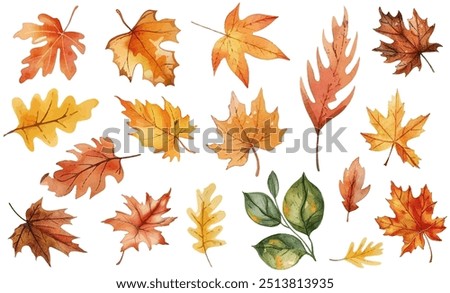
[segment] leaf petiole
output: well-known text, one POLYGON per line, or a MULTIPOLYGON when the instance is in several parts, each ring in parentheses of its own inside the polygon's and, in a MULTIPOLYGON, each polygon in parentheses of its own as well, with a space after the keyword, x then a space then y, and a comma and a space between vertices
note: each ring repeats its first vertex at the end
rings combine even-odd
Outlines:
POLYGON ((71 22, 75 12, 78 8, 78 4, 77 6, 75 6, 70 17, 68 22, 65 28, 64 27, 64 32, 67 30, 71 22))
POLYGON ((10 203, 8 203, 10 207, 17 216, 25 222, 27 222, 27 220, 23 218, 20 214, 19 215, 10 203))

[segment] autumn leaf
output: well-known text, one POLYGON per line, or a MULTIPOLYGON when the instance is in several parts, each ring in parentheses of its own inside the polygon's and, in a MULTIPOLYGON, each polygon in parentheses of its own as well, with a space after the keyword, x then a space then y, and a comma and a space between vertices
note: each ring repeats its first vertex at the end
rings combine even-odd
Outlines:
POLYGON ((66 31, 78 6, 76 6, 73 11, 68 23, 63 30, 59 20, 46 14, 40 14, 38 18, 42 25, 30 23, 24 23, 22 29, 13 36, 25 40, 31 37, 33 45, 45 42, 44 46, 33 48, 30 52, 29 56, 22 60, 22 64, 28 64, 28 67, 23 68, 21 71, 22 74, 19 80, 22 83, 29 79, 33 79, 39 70, 42 69, 43 77, 52 72, 58 55, 59 55, 61 72, 70 80, 76 72, 75 60, 78 58, 72 47, 75 47, 83 55, 85 51, 85 45, 79 41, 84 38, 83 34, 76 32, 68 32, 66 31))
POLYGON ((445 230, 444 222, 446 217, 442 218, 436 217, 432 218, 436 202, 433 202, 431 193, 426 184, 418 197, 414 197, 410 186, 406 191, 391 182, 391 193, 392 199, 387 200, 396 217, 392 218, 386 216, 375 219, 381 229, 385 230, 384 235, 393 236, 402 236, 404 244, 401 251, 401 256, 407 252, 412 252, 418 247, 423 249, 426 241, 430 250, 430 262, 432 262, 433 256, 431 246, 429 240, 441 241, 441 239, 437 234, 445 230))
POLYGON ((365 169, 360 165, 358 156, 351 164, 349 169, 345 169, 344 173, 343 180, 339 182, 339 186, 340 192, 344 200, 343 203, 344 206, 347 211, 347 223, 349 220, 349 213, 359 208, 358 207, 357 203, 363 199, 367 195, 370 190, 370 185, 364 188, 362 187, 364 183, 365 173, 365 169))
POLYGON ((154 200, 147 192, 145 203, 139 203, 134 197, 124 196, 127 202, 125 204, 131 212, 131 214, 127 214, 119 211, 117 211, 115 217, 103 221, 103 223, 109 224, 114 227, 114 231, 123 231, 127 232, 122 241, 120 242, 123 244, 121 249, 122 255, 117 265, 121 264, 125 251, 129 248, 134 248, 139 251, 139 243, 144 242, 150 250, 154 244, 168 244, 160 231, 156 229, 158 227, 167 226, 174 221, 176 217, 164 217, 162 216, 171 209, 166 207, 170 197, 170 191, 157 200, 154 200))
POLYGON ((146 101, 145 105, 136 99, 135 104, 117 97, 122 105, 126 109, 122 113, 130 119, 128 125, 137 131, 131 134, 138 138, 142 146, 152 147, 155 153, 164 152, 163 158, 169 157, 171 162, 174 157, 180 160, 180 145, 187 151, 193 153, 183 142, 181 139, 193 139, 190 134, 194 131, 196 126, 191 124, 189 114, 183 117, 179 108, 174 106, 168 101, 164 99, 164 110, 157 104, 153 104, 146 101))
POLYGON ((363 238, 363 239, 357 249, 354 252, 354 243, 352 242, 349 247, 349 248, 345 257, 341 259, 329 259, 332 261, 339 261, 343 260, 347 261, 356 266, 360 268, 365 267, 362 265, 379 265, 381 262, 365 259, 368 257, 380 255, 382 254, 382 243, 381 242, 374 245, 373 246, 373 242, 371 242, 365 246, 367 238, 363 238))
POLYGON ((405 77, 410 73, 412 69, 416 67, 420 70, 422 66, 421 59, 422 56, 434 73, 434 69, 423 54, 427 52, 438 52, 438 48, 442 46, 438 43, 430 43, 429 40, 434 31, 435 25, 429 26, 426 19, 422 19, 414 8, 412 18, 408 19, 409 29, 405 27, 402 16, 399 11, 395 17, 389 13, 385 15, 379 7, 379 12, 381 16, 380 21, 380 27, 375 29, 375 31, 392 39, 392 43, 381 42, 380 46, 372 50, 374 51, 381 52, 381 56, 386 57, 385 63, 399 62, 396 66, 396 70, 393 74, 398 74, 405 73, 405 77))
POLYGON ((131 82, 136 66, 140 64, 143 69, 143 79, 149 80, 154 85, 161 83, 165 85, 174 85, 174 70, 178 65, 173 51, 162 49, 161 44, 167 41, 177 42, 176 36, 180 30, 176 27, 174 19, 167 19, 157 20, 155 16, 157 11, 152 10, 148 10, 144 12, 134 27, 128 26, 123 17, 121 12, 117 9, 116 11, 129 32, 121 34, 111 39, 108 43, 106 49, 111 49, 114 54, 114 61, 119 69, 120 75, 125 75, 131 82))
POLYGON ((23 101, 19 98, 13 98, 12 105, 19 122, 18 126, 4 135, 5 136, 12 133, 17 133, 22 137, 27 147, 30 151, 34 151, 34 139, 37 138, 41 140, 49 146, 56 146, 58 142, 58 138, 56 132, 57 128, 69 133, 75 130, 77 122, 91 118, 91 111, 99 102, 95 99, 90 99, 78 105, 76 104, 75 99, 71 96, 66 97, 61 106, 58 108, 58 92, 55 88, 48 92, 46 99, 42 100, 39 94, 34 95, 31 102, 30 109, 27 108, 23 101))
POLYGON ((51 260, 50 249, 51 247, 60 251, 67 255, 72 251, 85 252, 78 244, 72 242, 76 237, 70 234, 60 226, 70 224, 74 217, 65 213, 65 209, 53 210, 46 210, 42 208, 42 197, 27 210, 25 219, 18 214, 10 204, 10 206, 19 218, 26 222, 17 227, 9 239, 13 240, 13 247, 16 255, 20 252, 24 246, 29 246, 35 257, 41 256, 51 267, 51 260))
POLYGON ((108 138, 100 137, 100 140, 92 139, 96 147, 86 144, 78 144, 74 146, 79 150, 69 150, 68 152, 76 156, 77 161, 67 160, 61 161, 56 164, 62 168, 55 172, 52 178, 48 173, 43 176, 40 183, 48 186, 48 190, 55 193, 56 196, 64 196, 70 193, 76 187, 75 197, 78 198, 85 194, 90 187, 90 198, 91 198, 105 189, 105 181, 107 176, 113 176, 118 183, 122 180, 124 175, 120 160, 139 156, 139 154, 126 157, 117 157, 114 152, 114 143, 108 138))
POLYGON ((197 199, 198 207, 196 213, 190 208, 186 209, 191 220, 196 224, 195 228, 188 227, 188 232, 198 241, 193 246, 194 249, 199 252, 205 254, 209 264, 212 267, 210 260, 207 253, 207 250, 212 247, 222 246, 226 243, 225 241, 216 239, 216 238, 224 228, 220 225, 216 225, 215 227, 211 227, 225 218, 225 211, 214 211, 221 202, 223 196, 218 195, 213 198, 211 198, 216 188, 215 184, 211 184, 202 191, 197 190, 197 199))
POLYGON ((335 17, 333 17, 332 24, 333 42, 328 42, 323 32, 322 40, 325 52, 329 62, 329 66, 325 68, 319 53, 319 49, 317 49, 316 55, 318 70, 318 81, 316 78, 310 61, 307 62, 307 70, 308 82, 314 101, 310 97, 307 92, 302 77, 300 80, 300 86, 302 99, 308 114, 315 128, 317 137, 316 144, 316 168, 320 172, 319 159, 319 135, 324 125, 337 116, 345 109, 350 102, 354 94, 355 86, 351 91, 336 107, 330 109, 330 104, 334 104, 337 100, 337 95, 352 81, 356 74, 359 67, 359 57, 352 69, 347 70, 354 57, 357 44, 357 33, 348 55, 346 55, 350 41, 347 37, 348 33, 348 16, 345 8, 342 25, 338 25, 335 17))
POLYGON ((216 73, 218 66, 224 58, 228 65, 235 75, 248 87, 249 81, 249 70, 247 62, 245 58, 245 53, 254 57, 265 60, 269 60, 278 58, 288 60, 290 59, 272 42, 262 37, 253 34, 265 28, 273 22, 278 17, 269 15, 257 14, 251 15, 241 20, 239 17, 239 11, 240 3, 227 15, 224 26, 225 33, 220 32, 198 24, 194 22, 193 23, 202 27, 223 35, 214 45, 212 53, 212 64, 214 73, 216 73))
POLYGON ((390 149, 389 155, 384 165, 386 166, 388 163, 394 147, 403 162, 407 162, 414 167, 419 167, 420 158, 418 157, 413 149, 409 148, 407 144, 409 140, 419 136, 424 131, 423 127, 429 117, 429 113, 425 116, 421 115, 414 119, 410 119, 404 127, 401 124, 405 113, 404 109, 404 105, 401 101, 398 90, 396 94, 388 104, 388 113, 386 117, 381 114, 378 110, 371 110, 367 108, 371 124, 375 128, 377 132, 376 134, 368 133, 361 133, 366 140, 371 145, 370 150, 379 151, 390 149))
POLYGON ((217 127, 219 135, 223 137, 223 143, 219 144, 211 144, 207 146, 218 154, 219 159, 230 159, 227 169, 234 166, 242 166, 247 162, 249 153, 253 152, 255 156, 257 165, 256 176, 259 176, 260 166, 259 158, 257 154, 258 149, 270 151, 280 144, 286 129, 278 129, 278 122, 279 117, 277 108, 271 113, 266 111, 262 88, 256 99, 252 101, 250 115, 247 114, 245 105, 239 102, 235 94, 233 92, 229 107, 230 116, 227 120, 221 121, 212 116, 217 127))

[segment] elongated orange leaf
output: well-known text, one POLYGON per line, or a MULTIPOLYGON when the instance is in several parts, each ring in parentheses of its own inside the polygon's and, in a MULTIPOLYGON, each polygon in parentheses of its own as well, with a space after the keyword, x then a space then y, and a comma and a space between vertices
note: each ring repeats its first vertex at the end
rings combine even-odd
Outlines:
POLYGON ((363 239, 357 249, 354 252, 354 244, 352 241, 349 247, 347 253, 345 257, 341 259, 330 259, 333 261, 339 261, 344 260, 362 269, 365 265, 379 265, 380 262, 366 259, 368 257, 381 255, 383 250, 382 247, 383 243, 378 243, 374 245, 372 241, 365 246, 367 238, 363 238, 363 239))
POLYGON ((308 82, 314 101, 310 97, 307 91, 302 78, 300 80, 300 86, 303 102, 310 118, 315 128, 317 137, 316 150, 316 166, 318 171, 320 170, 318 154, 319 148, 319 138, 320 132, 324 125, 337 116, 345 109, 350 102, 353 96, 355 88, 334 108, 330 108, 330 103, 337 101, 336 95, 348 85, 352 81, 356 74, 359 67, 359 57, 353 68, 347 70, 354 57, 357 44, 357 33, 348 55, 346 53, 350 40, 347 36, 348 34, 348 16, 345 8, 342 25, 338 25, 336 18, 333 17, 332 24, 333 42, 328 42, 323 32, 322 40, 324 49, 329 61, 329 66, 325 68, 319 53, 319 49, 317 49, 316 55, 318 70, 318 79, 315 78, 314 72, 310 61, 307 62, 307 70, 308 82))
POLYGON ((122 180, 124 175, 120 160, 138 156, 140 154, 126 157, 117 157, 114 152, 114 143, 108 138, 101 137, 100 141, 96 139, 92 139, 95 145, 94 147, 88 144, 77 144, 76 147, 79 151, 75 150, 69 150, 68 152, 76 156, 77 161, 67 160, 61 161, 56 164, 62 168, 55 172, 52 178, 48 173, 43 176, 40 184, 48 186, 49 191, 55 192, 55 196, 64 196, 70 193, 76 186, 76 192, 75 197, 78 198, 85 194, 90 187, 90 198, 91 198, 105 189, 106 185, 105 181, 107 176, 113 176, 118 183, 122 180))
POLYGON ((367 195, 370 190, 370 185, 364 188, 362 187, 364 183, 365 173, 365 169, 360 165, 358 156, 351 164, 349 169, 345 169, 344 173, 343 180, 339 182, 339 186, 340 192, 344 200, 343 203, 344 206, 347 211, 347 223, 349 220, 349 214, 358 208, 357 203, 363 199, 367 195))

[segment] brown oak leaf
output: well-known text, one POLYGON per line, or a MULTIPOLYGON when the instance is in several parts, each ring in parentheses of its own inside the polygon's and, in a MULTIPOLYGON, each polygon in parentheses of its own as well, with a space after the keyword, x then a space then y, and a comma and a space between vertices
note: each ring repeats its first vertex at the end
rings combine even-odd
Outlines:
POLYGON ((129 248, 134 248, 139 251, 139 243, 144 242, 151 251, 152 246, 158 244, 168 244, 160 231, 155 229, 158 227, 167 226, 174 221, 177 217, 161 217, 171 209, 166 207, 170 197, 171 189, 168 192, 155 201, 147 192, 145 203, 139 203, 134 197, 124 196, 127 202, 125 204, 130 210, 132 214, 127 214, 116 210, 116 216, 103 221, 104 223, 109 224, 114 227, 114 231, 123 231, 127 232, 122 241, 120 242, 123 244, 121 249, 122 255, 117 265, 121 263, 125 251, 129 248))
POLYGON ((65 209, 53 210, 49 211, 42 208, 42 198, 30 206, 26 213, 26 218, 21 217, 10 205, 14 212, 25 222, 17 227, 10 238, 13 242, 13 247, 16 255, 20 252, 24 246, 29 246, 35 257, 41 256, 51 267, 51 262, 50 247, 59 250, 68 256, 71 251, 85 252, 78 244, 71 242, 77 238, 60 227, 66 224, 70 224, 74 217, 65 213, 65 209))

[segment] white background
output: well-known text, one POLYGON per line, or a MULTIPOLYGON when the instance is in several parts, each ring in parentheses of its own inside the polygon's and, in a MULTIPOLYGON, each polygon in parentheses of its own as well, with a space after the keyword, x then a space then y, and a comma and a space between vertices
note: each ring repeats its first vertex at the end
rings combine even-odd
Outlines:
MULTIPOLYGON (((428 264, 429 251, 418 249, 401 257, 402 237, 385 237, 374 220, 378 216, 394 216, 385 199, 390 197, 390 180, 404 187, 411 185, 416 196, 427 183, 436 202, 435 216, 447 216, 450 205, 446 176, 447 165, 447 88, 450 58, 448 48, 450 22, 443 2, 415 1, 241 1, 240 18, 256 13, 280 16, 275 22, 257 34, 274 41, 291 60, 264 61, 248 57, 251 84, 247 89, 223 62, 214 77, 212 72, 211 49, 220 35, 193 25, 191 20, 221 31, 227 14, 237 5, 238 1, 49 1, 10 1, 0 12, 0 41, 2 54, 0 108, 1 134, 13 129, 18 125, 10 100, 20 96, 28 106, 35 92, 45 96, 52 87, 59 90, 60 100, 72 94, 79 103, 91 97, 100 100, 91 119, 80 123, 73 134, 59 132, 58 147, 52 148, 37 140, 35 152, 28 151, 19 135, 13 134, 0 138, 2 165, 0 205, 0 252, 1 290, 22 292, 33 289, 50 292, 78 292, 85 290, 104 292, 127 291, 116 289, 115 280, 198 279, 246 280, 258 284, 259 278, 334 278, 336 292, 434 290, 441 293, 450 287, 443 275, 449 270, 449 231, 441 233, 442 242, 432 242, 434 261, 428 264), (106 128, 123 126, 122 106, 113 95, 129 100, 136 98, 162 104, 162 95, 191 117, 202 132, 195 134, 194 144, 202 150, 196 154, 183 153, 180 162, 172 162, 148 151, 138 158, 123 161, 124 178, 120 185, 108 177, 106 190, 91 199, 86 195, 76 201, 73 193, 59 199, 38 183, 42 175, 57 170, 56 161, 75 158, 66 152, 78 143, 91 143, 91 137, 99 138, 106 128), (315 65, 316 46, 321 47, 322 30, 330 37, 332 16, 342 20, 344 6, 348 9, 351 39, 358 31, 359 39, 356 55, 361 58, 360 68, 352 85, 356 85, 356 93, 348 108, 333 121, 333 128, 348 127, 340 139, 348 152, 320 153, 322 172, 315 171, 314 155, 303 150, 287 154, 286 150, 311 124, 300 97, 299 79, 306 76, 306 63, 308 59, 315 65), (242 191, 267 191, 266 180, 272 169, 279 175, 281 196, 305 171, 309 179, 322 190, 326 207, 322 224, 312 235, 318 262, 306 256, 294 268, 284 271, 275 271, 264 264, 251 246, 268 236, 285 230, 259 226, 252 222, 245 213, 242 191), (223 120, 227 118, 231 91, 248 106, 262 86, 268 110, 279 109, 281 128, 294 128, 274 153, 260 151, 261 175, 255 178, 255 158, 251 155, 246 166, 225 170, 227 162, 204 150, 203 130, 214 127, 211 115, 223 120), (139 67, 131 84, 126 77, 120 77, 111 50, 104 50, 110 38, 127 31, 115 11, 118 7, 132 27, 146 9, 158 10, 157 18, 174 18, 181 31, 178 35, 179 43, 169 43, 164 46, 174 50, 180 66, 175 69, 175 86, 155 86, 141 78, 142 71, 139 67), (21 63, 32 47, 31 42, 12 38, 25 21, 37 23, 37 14, 44 13, 59 18, 64 28, 75 5, 80 5, 68 30, 82 32, 85 36, 86 53, 77 59, 77 74, 69 82, 58 69, 43 79, 40 72, 34 79, 19 83, 21 63), (396 65, 383 63, 384 58, 371 50, 378 46, 380 39, 390 41, 373 31, 379 24, 378 6, 394 14, 400 10, 406 19, 411 17, 413 8, 437 27, 430 41, 441 43, 440 53, 425 54, 437 72, 433 74, 425 63, 420 72, 415 68, 408 77, 393 74, 396 65), (10 202, 23 217, 30 205, 42 197, 46 210, 65 208, 77 218, 63 228, 80 238, 75 240, 87 253, 71 252, 70 257, 51 249, 52 268, 41 258, 35 259, 28 247, 15 257, 10 236, 21 221, 9 207, 10 202), (157 245, 150 251, 142 244, 139 251, 127 250, 122 265, 116 266, 124 233, 112 231, 112 227, 100 222, 115 215, 116 210, 127 211, 121 194, 132 195, 142 202, 147 191, 157 199, 172 187, 169 216, 179 217, 170 226, 161 228, 169 246, 157 245), (419 170, 403 163, 394 153, 387 168, 383 164, 389 152, 371 152, 359 132, 373 132, 367 116, 366 107, 386 113, 388 101, 398 88, 406 107, 405 121, 431 112, 422 135, 409 143, 422 159, 419 170), (187 207, 196 207, 195 191, 206 187, 211 181, 217 184, 217 193, 224 196, 220 208, 228 214, 222 223, 224 229, 219 238, 227 241, 227 245, 207 251, 214 267, 210 268, 204 256, 192 250, 193 239, 186 230, 192 225, 186 213, 187 207), (366 171, 366 182, 372 185, 371 191, 347 222, 338 187, 344 169, 358 156, 366 171), (364 237, 384 244, 381 265, 359 269, 346 262, 330 262, 329 258, 343 258, 351 241, 358 242, 364 237)), ((130 137, 131 155, 137 152, 139 141, 130 137)))

